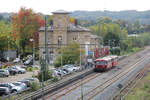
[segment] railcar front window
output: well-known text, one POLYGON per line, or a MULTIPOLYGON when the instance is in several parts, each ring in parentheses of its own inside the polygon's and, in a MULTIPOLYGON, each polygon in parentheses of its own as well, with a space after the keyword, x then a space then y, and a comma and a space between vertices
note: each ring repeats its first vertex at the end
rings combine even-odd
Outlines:
POLYGON ((107 62, 100 61, 95 63, 97 64, 95 65, 105 65, 106 63, 107 62))

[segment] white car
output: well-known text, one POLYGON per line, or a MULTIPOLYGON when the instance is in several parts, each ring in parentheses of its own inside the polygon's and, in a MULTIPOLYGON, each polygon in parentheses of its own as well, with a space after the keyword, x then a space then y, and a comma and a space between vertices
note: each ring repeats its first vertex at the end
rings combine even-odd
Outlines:
POLYGON ((26 65, 32 64, 33 63, 33 59, 31 58, 27 59, 24 63, 26 65))
POLYGON ((64 68, 70 72, 73 72, 78 70, 78 67, 76 67, 72 65, 64 65, 63 68, 64 68))
POLYGON ((52 76, 55 77, 60 77, 64 75, 63 73, 55 69, 53 72, 52 76))
POLYGON ((20 62, 20 58, 17 58, 12 61, 15 63, 16 63, 20 62))

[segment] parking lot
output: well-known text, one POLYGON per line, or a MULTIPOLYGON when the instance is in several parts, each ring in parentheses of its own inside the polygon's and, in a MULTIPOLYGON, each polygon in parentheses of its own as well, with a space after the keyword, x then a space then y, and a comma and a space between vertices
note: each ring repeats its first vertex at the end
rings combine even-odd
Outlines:
POLYGON ((26 78, 31 78, 33 76, 31 75, 37 74, 37 71, 33 71, 35 72, 26 72, 25 74, 21 74, 11 75, 8 77, 0 77, 0 83, 7 82, 11 82, 9 83, 22 80, 26 78))

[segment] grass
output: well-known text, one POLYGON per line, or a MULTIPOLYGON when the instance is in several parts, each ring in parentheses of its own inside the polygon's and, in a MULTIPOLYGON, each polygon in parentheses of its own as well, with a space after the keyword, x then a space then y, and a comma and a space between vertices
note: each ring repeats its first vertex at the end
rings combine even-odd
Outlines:
POLYGON ((150 72, 148 72, 146 76, 141 80, 140 81, 135 87, 135 89, 134 87, 132 91, 131 89, 131 92, 126 96, 124 100, 150 100, 150 72))
POLYGON ((28 72, 36 70, 38 70, 38 68, 36 67, 27 67, 26 70, 28 72))
POLYGON ((121 55, 125 55, 128 54, 135 53, 141 50, 143 48, 139 48, 138 47, 134 48, 128 49, 125 51, 121 52, 120 56, 121 55))

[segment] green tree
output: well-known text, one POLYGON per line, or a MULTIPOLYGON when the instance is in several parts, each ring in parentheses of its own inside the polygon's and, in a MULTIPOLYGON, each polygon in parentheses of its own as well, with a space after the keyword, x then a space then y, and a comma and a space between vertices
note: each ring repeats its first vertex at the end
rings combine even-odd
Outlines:
MULTIPOLYGON (((10 29, 11 30, 10 26, 3 21, 0 21, 0 52, 3 52, 4 50, 8 50, 8 37, 10 33, 10 29)), ((10 38, 11 38, 11 37, 10 36, 10 38)))
MULTIPOLYGON (((61 59, 63 63, 62 62, 63 65, 68 64, 75 64, 79 63, 80 59, 80 45, 78 43, 74 42, 72 42, 72 43, 67 46, 68 47, 61 48, 59 52, 61 54, 59 55, 58 55, 54 63, 55 67, 60 67, 61 65, 61 59)), ((82 60, 83 62, 83 56, 84 50, 81 50, 82 60)))

